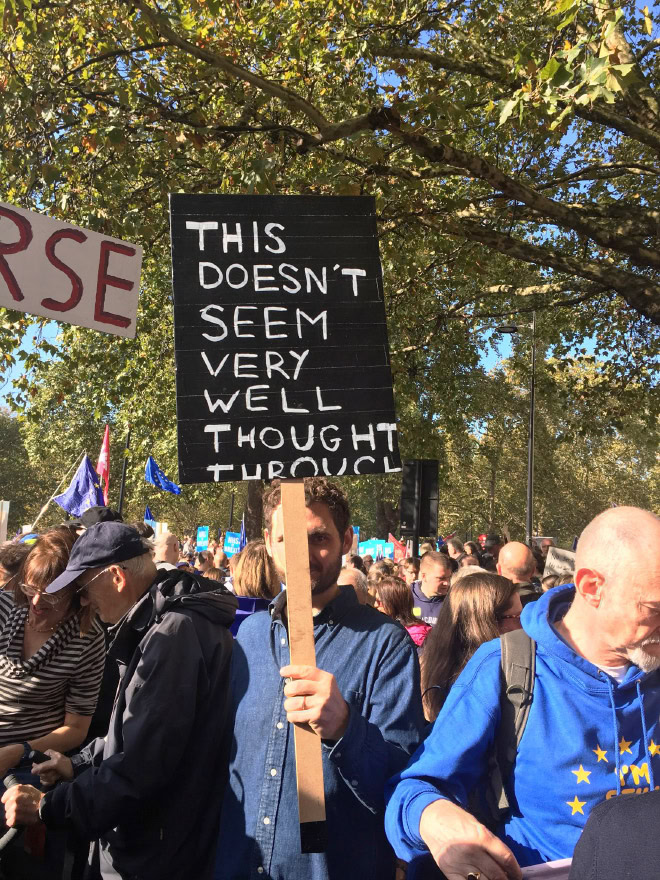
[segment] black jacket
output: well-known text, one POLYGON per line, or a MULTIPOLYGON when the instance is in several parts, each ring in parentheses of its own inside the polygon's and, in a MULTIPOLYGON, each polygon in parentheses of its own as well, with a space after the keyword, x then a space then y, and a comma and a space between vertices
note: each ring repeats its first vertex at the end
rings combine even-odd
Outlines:
POLYGON ((660 872, 660 843, 656 832, 660 824, 660 790, 641 794, 625 795, 601 802, 592 809, 574 853, 569 880, 643 880, 647 878, 657 878, 660 872))
POLYGON ((152 587, 114 629, 114 640, 109 652, 119 663, 120 683, 107 737, 91 742, 79 757, 75 781, 59 785, 42 800, 41 817, 48 827, 71 827, 89 839, 100 838, 102 874, 105 863, 108 875, 134 880, 203 880, 211 875, 215 854, 220 808, 226 780, 231 733, 229 706, 229 667, 233 640, 229 630, 237 604, 237 598, 213 581, 178 571, 159 571, 152 587))

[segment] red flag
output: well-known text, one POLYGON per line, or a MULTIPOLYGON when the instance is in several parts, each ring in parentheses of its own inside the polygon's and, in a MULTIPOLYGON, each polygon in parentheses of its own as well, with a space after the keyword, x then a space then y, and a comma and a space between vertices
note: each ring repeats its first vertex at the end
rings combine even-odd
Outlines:
POLYGON ((105 432, 96 470, 104 486, 103 491, 104 502, 107 507, 108 502, 109 480, 109 461, 110 457, 109 436, 109 426, 106 424, 105 432))
POLYGON ((390 533, 388 535, 388 542, 393 543, 394 547, 394 560, 399 561, 407 556, 406 549, 407 549, 405 544, 399 541, 390 533))

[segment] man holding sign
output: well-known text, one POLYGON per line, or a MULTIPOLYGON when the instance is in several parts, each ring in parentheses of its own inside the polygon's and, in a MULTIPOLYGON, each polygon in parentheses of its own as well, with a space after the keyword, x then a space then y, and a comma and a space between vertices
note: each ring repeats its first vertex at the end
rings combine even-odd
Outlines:
MULTIPOLYGON (((221 880, 250 877, 302 877, 311 880, 340 877, 380 880, 394 877, 394 857, 383 833, 383 788, 388 775, 403 767, 420 739, 424 724, 419 687, 419 674, 415 649, 403 629, 369 606, 360 605, 352 588, 337 586, 342 554, 349 552, 353 538, 347 501, 342 490, 322 477, 305 480, 305 506, 317 666, 290 666, 286 590, 271 604, 270 612, 255 613, 243 624, 236 639, 232 676, 236 714, 230 781, 223 809, 215 878, 221 880), (328 837, 326 852, 301 854, 292 723, 308 724, 322 741, 328 837)), ((283 578, 284 542, 280 483, 275 480, 264 504, 267 548, 283 578)))

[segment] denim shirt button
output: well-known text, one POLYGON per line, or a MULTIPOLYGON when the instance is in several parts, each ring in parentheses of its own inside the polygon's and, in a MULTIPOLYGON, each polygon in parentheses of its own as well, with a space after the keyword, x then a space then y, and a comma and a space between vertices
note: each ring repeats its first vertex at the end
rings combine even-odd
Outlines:
POLYGON ((330 619, 328 622, 331 627, 334 623, 333 619, 330 619))
POLYGON ((287 638, 283 637, 281 639, 281 644, 282 646, 286 645, 286 639, 287 638))
POLYGON ((264 873, 264 869, 262 866, 258 866, 260 867, 257 867, 257 873, 261 874, 264 873))
POLYGON ((276 725, 277 729, 282 729, 284 726, 282 722, 280 721, 279 723, 278 721, 276 725))
POLYGON ((358 780, 354 779, 352 781, 351 779, 351 784, 353 787, 357 787, 358 785, 358 780))
POLYGON ((263 824, 265 825, 269 825, 271 821, 269 817, 267 816, 263 818, 263 824))
POLYGON ((271 776, 275 777, 277 774, 277 769, 275 768, 271 768, 270 773, 271 776))

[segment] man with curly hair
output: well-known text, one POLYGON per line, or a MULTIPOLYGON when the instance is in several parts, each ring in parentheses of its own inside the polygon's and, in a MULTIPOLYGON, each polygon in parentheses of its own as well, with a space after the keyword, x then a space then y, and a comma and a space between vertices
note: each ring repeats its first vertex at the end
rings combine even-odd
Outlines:
MULTIPOLYGON (((236 713, 229 788, 224 801, 215 880, 278 878, 387 880, 395 875, 395 859, 383 832, 384 784, 393 768, 402 768, 421 738, 423 725, 416 649, 404 629, 373 608, 359 603, 352 586, 337 586, 342 558, 352 547, 349 506, 344 491, 324 478, 305 479, 306 517, 317 667, 291 666, 286 621, 287 595, 285 590, 270 604, 269 611, 257 612, 242 624, 235 643, 232 677, 236 713), (301 853, 292 722, 308 724, 321 739, 327 816, 328 845, 325 853, 301 853)), ((284 542, 280 483, 275 480, 264 502, 266 546, 284 581, 284 542)))

